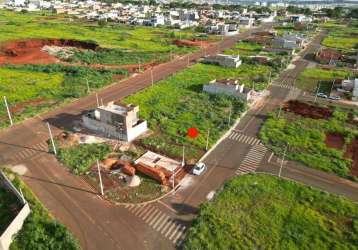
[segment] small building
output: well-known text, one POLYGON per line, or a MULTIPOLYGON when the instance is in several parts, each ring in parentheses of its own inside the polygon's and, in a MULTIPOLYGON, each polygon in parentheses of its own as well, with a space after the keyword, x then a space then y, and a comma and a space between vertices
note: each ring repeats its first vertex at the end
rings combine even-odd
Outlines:
POLYGON ((119 103, 115 102, 110 102, 106 105, 100 106, 94 110, 89 111, 88 113, 83 116, 83 120, 84 126, 92 130, 97 131, 107 136, 126 141, 131 141, 147 131, 147 122, 138 118, 137 114, 139 110, 139 107, 135 105, 123 105, 119 103))
POLYGON ((238 26, 235 24, 220 24, 222 25, 218 25, 210 26, 208 30, 209 33, 212 34, 227 36, 230 36, 238 34, 239 30, 238 26))
POLYGON ((317 61, 322 64, 331 64, 341 59, 342 55, 341 53, 335 50, 327 48, 325 48, 318 51, 315 56, 316 61, 317 61))
POLYGON ((181 162, 175 160, 153 152, 152 151, 148 151, 145 153, 134 162, 136 170, 158 181, 163 185, 167 185, 175 179, 176 184, 183 175, 183 166, 181 162))
POLYGON ((225 67, 234 68, 238 68, 242 63, 242 62, 239 55, 234 55, 216 54, 218 55, 204 57, 204 58, 203 62, 206 63, 219 65, 225 67))
POLYGON ((358 78, 350 80, 346 80, 342 81, 342 88, 344 91, 351 92, 352 94, 352 100, 354 101, 358 101, 358 78))
POLYGON ((282 37, 276 37, 273 41, 272 43, 273 47, 277 48, 292 49, 300 49, 304 47, 305 43, 306 42, 304 38, 294 35, 286 35, 282 37))
POLYGON ((212 94, 222 94, 232 96, 240 99, 245 102, 251 102, 254 96, 255 91, 251 89, 247 88, 245 88, 244 84, 239 84, 239 81, 234 79, 230 79, 218 80, 215 79, 211 81, 210 80, 209 84, 205 84, 203 87, 203 91, 212 94))
POLYGON ((249 28, 253 26, 254 24, 255 19, 250 17, 241 17, 239 20, 239 26, 245 28, 249 28))

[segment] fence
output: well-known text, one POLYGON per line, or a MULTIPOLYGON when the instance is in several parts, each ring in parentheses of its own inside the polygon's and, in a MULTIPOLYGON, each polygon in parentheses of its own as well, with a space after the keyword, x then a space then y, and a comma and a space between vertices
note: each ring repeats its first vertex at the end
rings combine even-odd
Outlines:
POLYGON ((23 196, 7 178, 0 170, 0 186, 2 186, 7 189, 15 195, 19 201, 23 206, 19 213, 17 215, 10 224, 1 235, 0 238, 0 250, 8 250, 10 245, 12 241, 13 236, 20 231, 25 220, 30 213, 30 208, 23 196))

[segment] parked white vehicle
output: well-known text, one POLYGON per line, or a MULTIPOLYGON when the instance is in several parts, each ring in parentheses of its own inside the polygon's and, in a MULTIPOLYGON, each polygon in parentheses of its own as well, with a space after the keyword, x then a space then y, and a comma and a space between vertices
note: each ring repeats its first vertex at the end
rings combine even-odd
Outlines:
POLYGON ((195 175, 199 175, 198 176, 202 174, 206 169, 207 168, 205 164, 201 162, 198 162, 195 166, 193 170, 193 174, 195 175))

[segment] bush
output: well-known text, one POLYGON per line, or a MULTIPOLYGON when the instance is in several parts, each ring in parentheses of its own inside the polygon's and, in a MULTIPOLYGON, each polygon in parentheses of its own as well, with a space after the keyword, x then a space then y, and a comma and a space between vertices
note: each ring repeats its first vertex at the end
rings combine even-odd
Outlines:
POLYGON ((111 152, 111 147, 107 144, 81 144, 67 148, 59 148, 58 153, 58 157, 60 161, 70 168, 73 173, 78 174, 83 174, 95 163, 97 159, 100 161, 104 159, 107 154, 111 152))

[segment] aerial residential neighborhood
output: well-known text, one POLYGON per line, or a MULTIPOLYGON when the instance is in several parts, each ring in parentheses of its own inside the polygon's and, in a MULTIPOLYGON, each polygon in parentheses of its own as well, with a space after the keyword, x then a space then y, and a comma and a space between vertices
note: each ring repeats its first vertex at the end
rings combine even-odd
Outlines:
POLYGON ((301 249, 358 249, 358 3, 353 0, 224 1, 114 0, 97 1, 47 0, 0 0, 0 166, 0 250, 67 249, 301 249))

